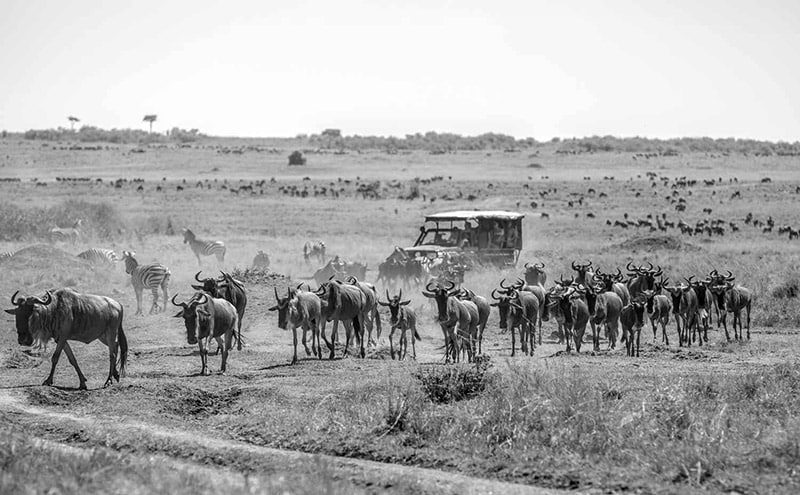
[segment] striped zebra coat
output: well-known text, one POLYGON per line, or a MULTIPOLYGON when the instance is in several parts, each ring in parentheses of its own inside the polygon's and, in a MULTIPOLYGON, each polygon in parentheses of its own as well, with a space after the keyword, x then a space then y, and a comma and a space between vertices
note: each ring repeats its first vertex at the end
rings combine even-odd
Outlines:
POLYGON ((120 260, 114 251, 109 249, 95 248, 91 248, 78 254, 78 257, 87 261, 91 264, 96 265, 108 264, 112 265, 120 260))
POLYGON ((163 293, 163 306, 160 311, 165 311, 168 297, 168 286, 171 275, 170 270, 162 264, 156 263, 140 266, 138 262, 135 258, 135 252, 123 251, 123 259, 125 263, 126 273, 130 274, 133 287, 136 294, 137 304, 137 308, 136 315, 142 314, 141 301, 144 288, 151 289, 153 296, 153 302, 150 310, 150 314, 159 312, 158 303, 158 289, 161 288, 163 293))
POLYGON ((184 243, 189 244, 198 261, 198 265, 202 265, 200 255, 209 256, 214 255, 219 263, 223 262, 226 252, 225 244, 221 241, 205 241, 197 238, 191 230, 187 229, 183 229, 184 243))

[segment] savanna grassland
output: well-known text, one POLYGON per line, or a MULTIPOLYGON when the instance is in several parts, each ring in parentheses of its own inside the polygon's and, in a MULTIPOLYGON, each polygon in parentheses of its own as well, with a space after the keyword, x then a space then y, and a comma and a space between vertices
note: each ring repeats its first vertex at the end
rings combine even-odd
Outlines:
MULTIPOLYGON (((800 365, 797 358, 800 241, 778 233, 778 226, 800 227, 800 158, 692 153, 647 158, 617 152, 561 154, 551 145, 520 151, 311 153, 305 166, 288 167, 287 158, 296 142, 208 138, 187 146, 102 144, 91 150, 68 143, 0 139, 0 179, 21 179, 0 182, 0 250, 16 253, 0 263, 0 293, 9 307, 11 293, 41 294, 43 290, 68 286, 117 299, 125 307, 125 328, 131 347, 127 375, 111 388, 100 388, 108 366, 107 349, 99 343, 72 345, 91 389, 78 392, 75 372, 62 355, 52 389, 39 386, 49 370, 49 352, 35 356, 18 347, 12 316, 5 315, 0 340, 1 492, 116 492, 345 493, 360 492, 461 493, 552 491, 671 493, 796 493, 800 488, 800 365), (481 366, 442 364, 442 335, 428 301, 417 291, 408 295, 420 317, 416 362, 390 360, 386 329, 365 359, 318 360, 304 354, 291 366, 292 336, 277 328, 273 292, 307 279, 317 267, 305 264, 301 252, 305 240, 324 239, 330 254, 369 264, 368 281, 377 278, 376 266, 396 247, 413 244, 424 214, 457 209, 506 209, 524 212, 522 262, 545 262, 549 280, 570 274, 572 260, 590 260, 607 272, 631 262, 659 264, 672 281, 728 269, 755 294, 750 341, 728 343, 714 322, 707 345, 678 348, 674 321, 669 322, 670 346, 652 339, 649 322, 643 330, 641 358, 627 358, 623 347, 567 353, 550 334, 555 325, 545 322, 544 342, 531 357, 510 357, 510 335, 499 332, 497 313, 491 315, 482 347, 490 359, 481 366), (140 263, 159 261, 172 269, 171 293, 188 299, 194 273, 248 268, 258 249, 270 253, 272 276, 247 280, 249 303, 244 319, 245 350, 232 352, 227 375, 198 376, 200 360, 172 306, 158 315, 134 316, 136 297, 122 266, 94 268, 74 256, 90 246, 135 251, 140 263), (664 215, 669 222, 723 219, 725 236, 693 236, 608 225, 626 216, 633 220, 664 215), (191 227, 200 238, 224 240, 229 250, 223 265, 207 257, 200 268, 179 232, 191 227), (47 233, 52 226, 67 227, 82 219, 78 242, 49 241, 47 233), (364 199, 355 192, 358 184, 380 181, 380 199, 364 199), (758 220, 775 219, 772 233, 743 222, 749 212, 758 220), (681 176, 698 182, 691 187, 670 187, 681 176), (445 401, 436 388, 464 396, 445 401), (685 200, 686 211, 676 211, 677 198, 685 200)), ((502 279, 522 275, 521 265, 513 269, 480 268, 466 274, 465 286, 487 297, 502 279)), ((211 370, 219 370, 219 357, 210 357, 211 370)), ((144 292, 145 314, 151 300, 144 292)))

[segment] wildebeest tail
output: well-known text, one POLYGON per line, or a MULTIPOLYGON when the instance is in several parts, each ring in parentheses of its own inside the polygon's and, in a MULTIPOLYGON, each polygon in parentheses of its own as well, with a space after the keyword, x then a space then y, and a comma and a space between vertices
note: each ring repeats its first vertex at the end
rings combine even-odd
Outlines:
POLYGON ((358 340, 358 345, 361 345, 362 339, 362 329, 358 317, 354 317, 352 321, 353 321, 353 326, 355 335, 358 340))
POLYGON ((417 341, 421 341, 421 338, 416 328, 414 328, 413 331, 413 336, 417 341))
POLYGON ((128 346, 127 339, 123 330, 122 323, 122 310, 120 313, 120 321, 117 335, 119 348, 118 349, 118 363, 119 373, 120 377, 124 376, 127 362, 128 346))

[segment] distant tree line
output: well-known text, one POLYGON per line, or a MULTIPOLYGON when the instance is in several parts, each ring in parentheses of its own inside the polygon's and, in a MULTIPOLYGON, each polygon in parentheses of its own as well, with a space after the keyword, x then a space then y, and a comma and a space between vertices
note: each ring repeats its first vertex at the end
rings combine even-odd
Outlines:
POLYGON ((108 130, 93 126, 84 126, 76 131, 64 128, 37 130, 28 130, 23 135, 25 139, 36 140, 59 141, 101 142, 116 143, 140 143, 145 144, 149 143, 188 142, 193 142, 206 136, 197 129, 186 130, 175 127, 165 133, 150 133, 144 130, 134 129, 112 129, 108 130))
POLYGON ((321 133, 308 136, 297 136, 308 140, 311 145, 324 148, 357 150, 380 149, 389 151, 396 150, 424 150, 432 152, 449 152, 465 150, 513 150, 535 146, 538 142, 532 138, 517 139, 512 136, 498 133, 486 133, 475 136, 464 136, 452 133, 439 133, 432 131, 424 133, 408 134, 404 137, 387 136, 363 136, 359 135, 343 136, 338 129, 326 129, 321 133))
POLYGON ((691 138, 655 139, 640 137, 634 137, 620 138, 612 136, 594 136, 582 138, 576 138, 561 140, 556 138, 550 142, 557 143, 559 151, 574 152, 619 152, 642 153, 657 153, 663 155, 671 155, 694 152, 719 153, 736 153, 760 156, 800 156, 800 142, 796 141, 794 143, 762 141, 751 139, 719 138, 715 139, 707 137, 691 138))

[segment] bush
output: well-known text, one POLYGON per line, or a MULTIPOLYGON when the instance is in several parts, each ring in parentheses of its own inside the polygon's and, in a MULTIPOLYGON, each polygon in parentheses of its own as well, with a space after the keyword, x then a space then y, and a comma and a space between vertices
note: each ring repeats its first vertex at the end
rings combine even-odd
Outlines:
POLYGON ((289 156, 289 166, 300 165, 306 165, 306 159, 300 151, 293 151, 289 156))
POLYGON ((492 366, 488 354, 478 357, 472 365, 460 364, 449 366, 432 366, 420 368, 413 376, 419 380, 426 395, 432 402, 441 404, 454 402, 472 398, 483 392, 492 377, 486 373, 492 366))

